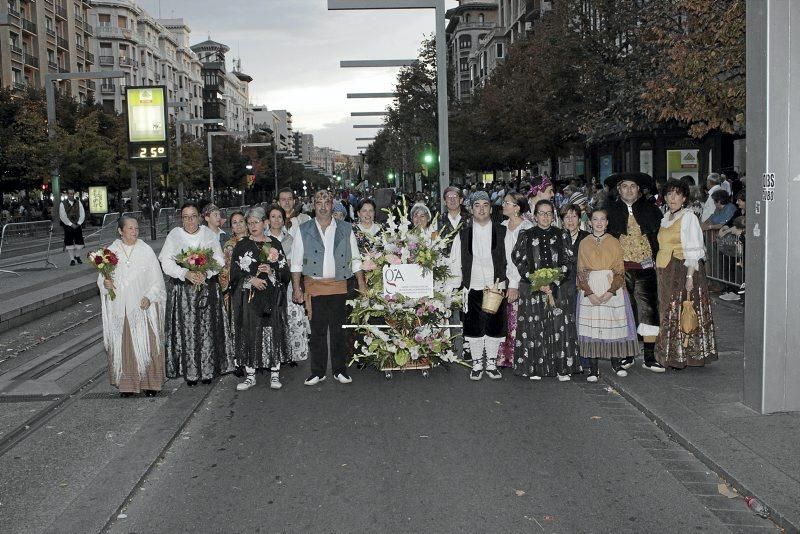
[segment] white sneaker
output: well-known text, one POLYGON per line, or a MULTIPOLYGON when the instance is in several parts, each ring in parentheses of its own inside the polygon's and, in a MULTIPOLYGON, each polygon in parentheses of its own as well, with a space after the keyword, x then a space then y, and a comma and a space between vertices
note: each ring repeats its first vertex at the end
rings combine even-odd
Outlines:
POLYGON ((598 376, 596 375, 589 375, 587 378, 587 382, 592 383, 596 383, 598 380, 598 376))
POLYGON ((487 369, 485 372, 488 377, 493 380, 497 380, 502 378, 502 374, 501 373, 498 369, 494 368, 492 369, 487 369))
POLYGON ((270 381, 270 388, 276 390, 281 389, 282 385, 279 378, 279 373, 277 372, 271 372, 270 381))
POLYGON ((619 377, 627 377, 628 375, 627 371, 624 369, 620 369, 616 371, 616 375, 619 377))
POLYGON ((338 373, 334 375, 335 380, 342 384, 348 384, 352 383, 352 378, 347 375, 346 373, 342 372, 343 373, 338 373))
POLYGON ((246 391, 256 385, 255 375, 247 375, 246 379, 242 383, 237 384, 236 389, 238 391, 246 391))
POLYGON ((731 292, 729 292, 724 294, 720 295, 719 299, 726 301, 736 301, 740 300, 740 296, 738 294, 731 292))
POLYGON ((309 386, 313 386, 325 380, 326 377, 324 376, 311 375, 304 381, 304 385, 309 386))
POLYGON ((528 378, 531 380, 535 381, 539 381, 541 380, 541 376, 537 375, 532 375, 528 378))
POLYGON ((557 375, 558 380, 561 382, 563 382, 570 381, 571 379, 570 375, 557 375))

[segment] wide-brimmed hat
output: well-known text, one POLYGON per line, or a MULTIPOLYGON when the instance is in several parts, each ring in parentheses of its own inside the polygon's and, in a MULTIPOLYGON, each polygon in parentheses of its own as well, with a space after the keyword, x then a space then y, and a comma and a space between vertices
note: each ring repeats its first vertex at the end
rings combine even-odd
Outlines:
POLYGON ((642 189, 648 189, 652 192, 655 188, 655 183, 652 177, 646 173, 638 172, 623 172, 621 173, 615 173, 610 175, 605 179, 604 184, 612 188, 616 187, 620 183, 624 181, 631 181, 637 184, 642 189))

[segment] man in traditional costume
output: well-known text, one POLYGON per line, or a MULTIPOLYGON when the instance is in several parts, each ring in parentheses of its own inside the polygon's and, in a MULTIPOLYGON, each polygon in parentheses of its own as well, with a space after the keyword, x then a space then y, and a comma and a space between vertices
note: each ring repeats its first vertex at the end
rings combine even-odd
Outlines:
MULTIPOLYGON (((439 220, 439 234, 444 237, 457 234, 468 220, 469 214, 462 205, 463 199, 462 191, 458 187, 450 186, 444 190, 443 197, 448 212, 439 220)), ((471 360, 468 346, 464 346, 462 332, 455 329, 450 333, 454 338, 454 348, 455 354, 465 360, 471 360)), ((462 314, 459 306, 454 305, 449 320, 449 325, 462 325, 462 314)), ((460 250, 454 248, 451 241, 445 251, 450 255, 460 255, 460 250)), ((460 273, 451 273, 451 280, 456 280, 460 273)))
POLYGON ((346 305, 348 280, 355 275, 360 291, 366 291, 366 284, 361 268, 361 260, 357 242, 350 223, 332 218, 333 198, 328 190, 320 190, 314 196, 315 218, 300 225, 293 244, 290 263, 292 275, 293 297, 294 302, 305 304, 311 327, 310 342, 310 359, 311 373, 304 383, 310 387, 325 380, 329 356, 334 377, 339 383, 348 384, 353 381, 347 372, 345 336, 342 327, 347 317, 346 305))
MULTIPOLYGON (((644 340, 644 359, 643 368, 656 372, 664 372, 664 368, 656 361, 654 350, 659 328, 658 286, 655 265, 655 256, 658 251, 658 237, 662 216, 661 211, 653 204, 642 197, 642 189, 647 188, 653 192, 655 185, 651 177, 643 173, 620 173, 609 176, 604 183, 611 189, 617 187, 620 198, 608 204, 608 232, 618 239, 622 248, 625 271, 625 280, 637 325, 637 332, 644 340)), ((621 363, 622 369, 628 369, 634 364, 634 358, 626 358, 621 363)))
POLYGON ((85 211, 82 204, 79 199, 75 198, 75 190, 70 188, 67 192, 67 198, 60 203, 59 210, 59 217, 64 229, 64 247, 70 259, 70 266, 82 263, 79 251, 84 248, 84 241, 82 233, 82 226, 85 220, 85 211))
POLYGON ((506 335, 506 308, 504 300, 500 303, 496 312, 490 313, 482 309, 485 288, 495 288, 504 290, 507 283, 505 241, 506 228, 491 221, 491 206, 489 196, 484 190, 472 194, 471 201, 473 215, 471 221, 463 227, 453 242, 453 249, 461 253, 456 265, 462 276, 462 287, 465 293, 464 306, 465 312, 463 334, 465 340, 470 347, 472 362, 471 380, 479 381, 485 372, 491 379, 503 378, 497 367, 497 359, 500 346, 506 335))

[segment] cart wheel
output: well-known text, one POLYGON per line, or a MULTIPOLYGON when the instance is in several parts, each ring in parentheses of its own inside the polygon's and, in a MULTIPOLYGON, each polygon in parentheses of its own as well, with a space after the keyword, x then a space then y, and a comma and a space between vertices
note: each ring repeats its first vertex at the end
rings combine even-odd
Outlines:
POLYGON ((392 372, 390 371, 386 371, 385 374, 385 378, 386 380, 390 380, 392 377, 392 372))
POLYGON ((428 378, 430 373, 429 374, 429 369, 428 371, 427 369, 422 371, 422 375, 424 378, 428 378))

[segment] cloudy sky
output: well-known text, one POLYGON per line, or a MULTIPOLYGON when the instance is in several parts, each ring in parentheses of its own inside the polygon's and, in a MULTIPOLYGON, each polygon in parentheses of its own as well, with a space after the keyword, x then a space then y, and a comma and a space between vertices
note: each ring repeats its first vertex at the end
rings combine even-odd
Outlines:
MULTIPOLYGON (((192 44, 211 38, 232 48, 227 58, 241 57, 243 71, 255 78, 250 86, 252 103, 274 109, 286 109, 293 113, 294 130, 314 134, 316 146, 329 146, 351 154, 357 153, 356 147, 366 143, 355 141, 355 137, 372 137, 376 130, 354 129, 353 123, 380 123, 380 117, 350 117, 352 111, 382 111, 390 100, 346 99, 347 92, 386 92, 392 89, 398 69, 340 69, 339 60, 370 59, 402 59, 416 57, 422 39, 435 31, 433 10, 353 11, 327 11, 327 0, 136 0, 139 5, 158 18, 183 18, 192 31, 192 44)), ((456 5, 456 1, 448 1, 448 7, 456 5)))

